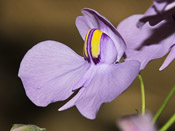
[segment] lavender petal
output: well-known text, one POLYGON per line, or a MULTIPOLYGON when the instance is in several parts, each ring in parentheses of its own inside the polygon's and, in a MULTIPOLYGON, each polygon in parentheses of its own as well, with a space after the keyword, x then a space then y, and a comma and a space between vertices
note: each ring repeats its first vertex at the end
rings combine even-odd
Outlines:
POLYGON ((162 70, 166 68, 175 58, 175 45, 171 48, 170 52, 163 63, 159 70, 161 71, 162 70))
POLYGON ((134 15, 129 17, 120 23, 117 28, 118 30, 121 34, 125 41, 127 45, 126 56, 126 61, 131 60, 137 60, 141 62, 141 70, 144 69, 148 62, 154 59, 160 58, 164 56, 165 54, 169 52, 170 47, 174 44, 173 42, 174 38, 175 26, 171 24, 170 24, 163 20, 158 24, 154 26, 150 26, 149 23, 147 23, 140 29, 136 27, 136 24, 138 20, 143 16, 141 15, 134 15))
POLYGON ((89 64, 84 60, 85 59, 74 52, 74 51, 65 45, 55 41, 45 41, 36 45, 26 53, 21 63, 18 76, 20 77, 22 81, 27 95, 33 103, 34 103, 39 106, 46 106, 51 103, 57 101, 65 100, 66 99, 73 93, 72 89, 74 86, 86 72, 89 68, 89 64))
POLYGON ((138 74, 139 73, 139 69, 140 63, 136 61, 128 61, 130 62, 126 62, 116 65, 110 65, 104 64, 98 65, 97 69, 93 78, 91 82, 86 86, 79 90, 83 90, 83 91, 76 101, 74 103, 82 115, 88 118, 89 119, 95 119, 97 113, 100 107, 103 103, 110 102, 116 98, 118 96, 125 90, 127 89, 130 84, 131 84, 138 74))

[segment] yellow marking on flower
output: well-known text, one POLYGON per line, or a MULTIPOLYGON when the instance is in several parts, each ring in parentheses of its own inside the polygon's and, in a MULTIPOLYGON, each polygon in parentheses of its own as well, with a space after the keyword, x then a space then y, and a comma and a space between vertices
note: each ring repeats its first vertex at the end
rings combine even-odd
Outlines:
POLYGON ((91 44, 92 52, 92 56, 96 58, 98 58, 98 56, 100 52, 100 40, 103 33, 103 32, 99 30, 95 30, 93 35, 91 43, 93 44, 91 44))
POLYGON ((84 46, 84 52, 86 57, 88 57, 87 48, 87 41, 90 30, 89 30, 86 35, 84 46))

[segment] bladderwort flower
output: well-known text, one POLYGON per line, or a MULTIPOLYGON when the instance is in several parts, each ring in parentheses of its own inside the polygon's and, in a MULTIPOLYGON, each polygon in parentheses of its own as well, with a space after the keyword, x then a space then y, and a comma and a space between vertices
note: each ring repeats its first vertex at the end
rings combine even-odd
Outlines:
POLYGON ((78 16, 76 20, 76 25, 84 41, 84 46, 83 50, 84 58, 75 53, 74 51, 65 45, 59 42, 53 41, 45 41, 38 44, 28 51, 24 57, 21 63, 18 76, 20 77, 23 83, 26 93, 30 100, 38 106, 44 107, 51 103, 58 101, 62 101, 66 99, 72 95, 77 89, 78 93, 74 97, 58 110, 61 111, 67 109, 73 106, 76 106, 81 114, 87 118, 91 119, 95 119, 97 113, 100 107, 103 103, 110 102, 122 93, 133 81, 139 73, 140 63, 137 61, 120 62, 121 59, 126 49, 125 43, 120 35, 112 24, 105 18, 97 12, 91 9, 83 9, 82 12, 83 16, 78 16), (121 63, 116 64, 116 60, 121 63))
POLYGON ((127 45, 126 56, 126 61, 129 60, 137 60, 141 62, 141 70, 145 68, 145 67, 151 60, 160 58, 164 56, 169 52, 169 54, 162 65, 159 70, 163 70, 164 69, 174 60, 175 56, 175 5, 175 1, 173 0, 155 0, 151 6, 146 12, 145 14, 140 14, 131 16, 122 21, 118 26, 117 29, 124 39, 127 45))

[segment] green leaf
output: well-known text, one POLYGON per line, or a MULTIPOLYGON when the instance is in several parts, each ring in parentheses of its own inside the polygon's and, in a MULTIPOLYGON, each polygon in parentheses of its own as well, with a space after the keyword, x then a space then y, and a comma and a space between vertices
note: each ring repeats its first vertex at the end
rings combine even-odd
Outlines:
POLYGON ((39 128, 38 126, 32 125, 16 124, 14 124, 10 131, 46 131, 46 129, 44 128, 39 128))

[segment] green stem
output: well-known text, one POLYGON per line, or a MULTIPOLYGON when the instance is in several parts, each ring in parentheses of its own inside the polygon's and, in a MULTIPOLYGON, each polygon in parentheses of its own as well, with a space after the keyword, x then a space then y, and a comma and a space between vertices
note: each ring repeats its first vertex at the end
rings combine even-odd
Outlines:
POLYGON ((175 85, 171 90, 166 99, 165 100, 162 105, 156 113, 153 119, 153 122, 154 124, 159 117, 165 108, 170 99, 174 93, 175 91, 175 85))
POLYGON ((161 131, 166 131, 175 121, 175 113, 165 124, 160 130, 161 131))
POLYGON ((146 114, 145 113, 145 93, 143 80, 141 74, 139 74, 138 77, 140 81, 141 92, 142 104, 142 115, 146 114))

